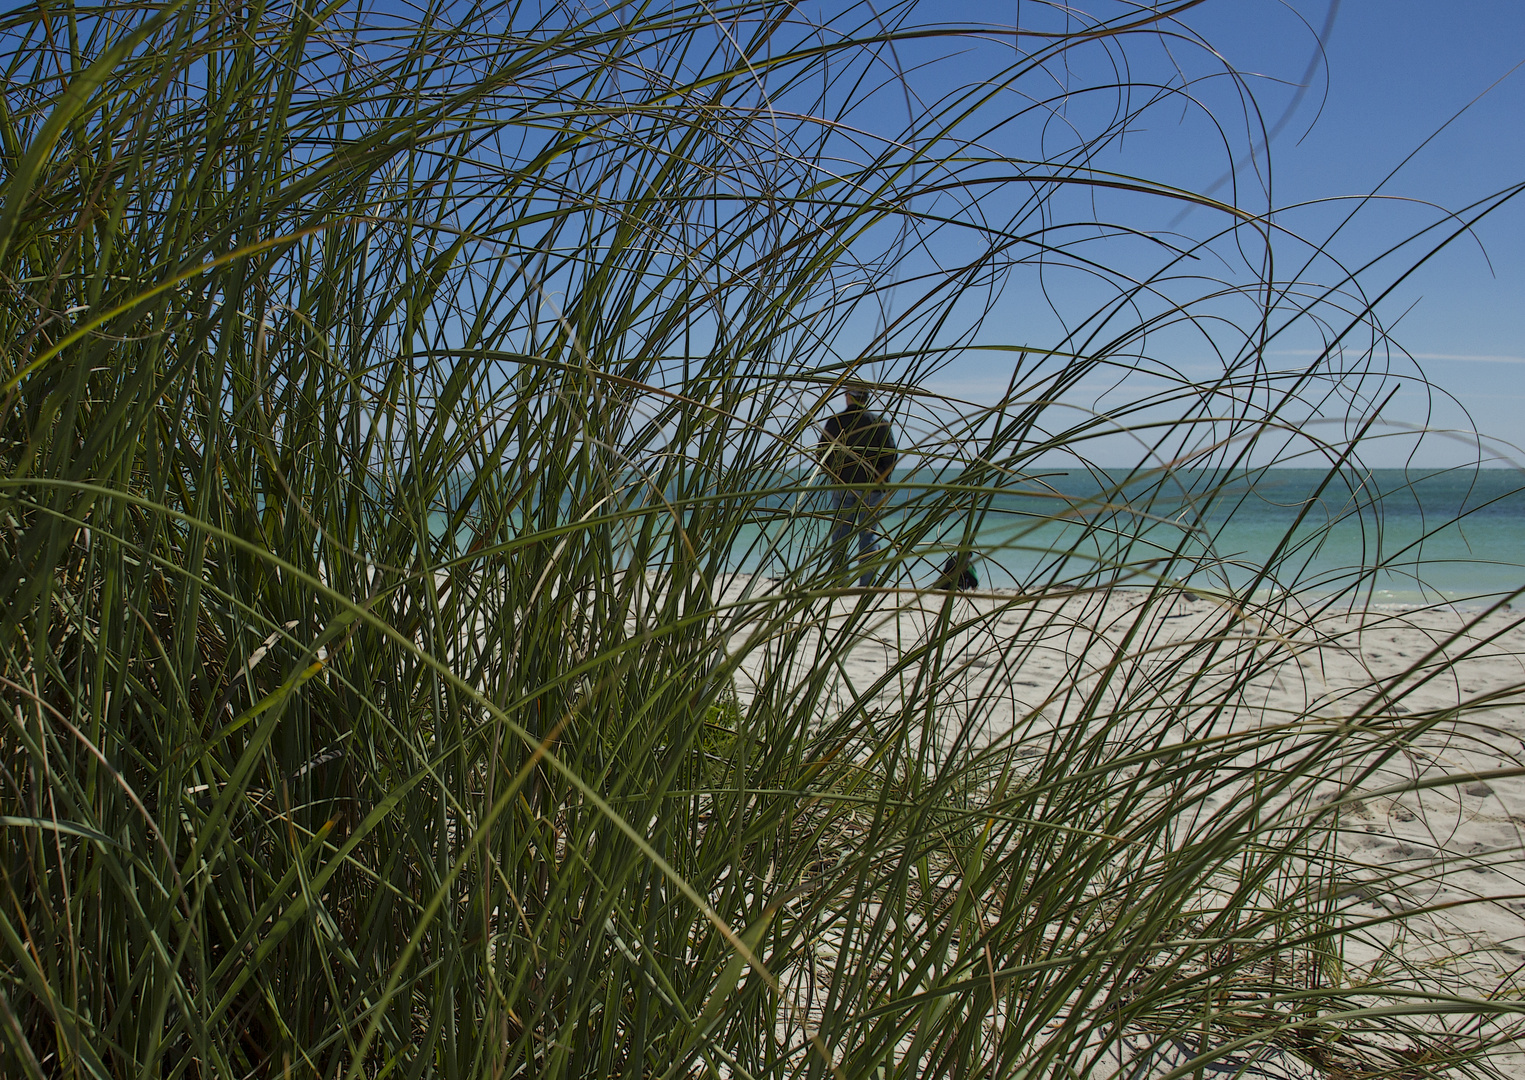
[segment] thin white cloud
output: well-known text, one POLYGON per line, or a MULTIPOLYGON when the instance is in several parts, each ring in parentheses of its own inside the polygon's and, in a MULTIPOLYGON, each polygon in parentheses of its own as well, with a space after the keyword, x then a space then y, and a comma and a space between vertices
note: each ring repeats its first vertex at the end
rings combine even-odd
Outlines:
POLYGON ((1421 360, 1450 360, 1474 362, 1503 363, 1511 363, 1520 364, 1525 363, 1525 357, 1505 355, 1465 354, 1414 353, 1413 358, 1421 360))
MULTIPOLYGON (((1525 356, 1484 354, 1410 353, 1410 357, 1416 360, 1433 360, 1490 363, 1525 364, 1525 356)), ((1320 355, 1320 350, 1302 349, 1273 350, 1270 355, 1301 356, 1313 356, 1320 355)))

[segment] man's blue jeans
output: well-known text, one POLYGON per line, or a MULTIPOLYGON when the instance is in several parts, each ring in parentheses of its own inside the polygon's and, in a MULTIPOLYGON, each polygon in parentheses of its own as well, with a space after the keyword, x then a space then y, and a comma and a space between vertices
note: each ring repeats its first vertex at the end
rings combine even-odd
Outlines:
MULTIPOLYGON (((830 539, 830 556, 832 569, 840 573, 846 569, 850 536, 856 531, 860 561, 865 564, 877 549, 879 537, 872 527, 879 509, 889 494, 885 489, 868 491, 834 490, 830 495, 835 520, 830 539)), ((858 583, 864 587, 871 587, 875 584, 873 571, 865 569, 858 583)))

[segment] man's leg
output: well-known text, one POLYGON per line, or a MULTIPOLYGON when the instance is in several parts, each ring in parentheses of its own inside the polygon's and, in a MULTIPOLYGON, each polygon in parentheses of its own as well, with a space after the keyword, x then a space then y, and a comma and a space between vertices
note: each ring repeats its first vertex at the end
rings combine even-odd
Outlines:
POLYGON ((860 565, 865 567, 859 582, 860 586, 867 588, 877 585, 876 574, 867 565, 878 548, 880 538, 875 528, 878 511, 888 495, 888 491, 878 490, 866 494, 861 501, 857 517, 860 528, 858 541, 860 565))
POLYGON ((829 564, 833 572, 840 573, 846 569, 848 554, 848 542, 856 515, 856 502, 853 493, 839 490, 830 492, 830 501, 834 519, 829 541, 829 564))

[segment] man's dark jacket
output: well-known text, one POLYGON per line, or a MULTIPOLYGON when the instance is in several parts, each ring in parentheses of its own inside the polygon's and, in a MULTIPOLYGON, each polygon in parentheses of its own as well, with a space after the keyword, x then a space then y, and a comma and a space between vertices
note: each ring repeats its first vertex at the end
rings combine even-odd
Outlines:
POLYGON ((823 467, 836 482, 848 484, 881 484, 897 461, 896 448, 890 424, 879 415, 857 404, 849 404, 842 412, 827 419, 820 447, 823 452, 823 467))

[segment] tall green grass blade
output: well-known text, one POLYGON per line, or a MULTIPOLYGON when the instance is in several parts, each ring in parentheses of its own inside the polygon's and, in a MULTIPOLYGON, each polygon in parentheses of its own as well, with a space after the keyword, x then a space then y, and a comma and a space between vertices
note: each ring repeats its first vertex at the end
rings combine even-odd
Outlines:
MULTIPOLYGON (((796 5, 434 5, 407 14, 363 2, 234 9, 190 1, 142 8, 23 6, 4 16, 0 316, 0 695, 2 1072, 31 1076, 1077 1076, 1250 1068, 1255 1056, 1337 1076, 1486 1071, 1520 1029, 1518 984, 1454 949, 1438 967, 1413 941, 1511 896, 1519 844, 1479 852, 1438 837, 1410 860, 1362 861, 1363 837, 1421 847, 1373 807, 1423 823, 1522 774, 1504 739, 1525 680, 1496 673, 1525 646, 1512 610, 1337 618, 1444 530, 1394 545, 1362 454, 1381 438, 1377 354, 1387 279, 1282 232, 1268 194, 1243 190, 1224 203, 1118 167, 1115 151, 1186 87, 1139 94, 1163 33, 1193 86, 1248 85, 1189 31, 1195 3, 1150 6, 1054 31, 931 24, 915 4, 810 13, 796 5), (836 390, 869 380, 906 445, 869 590, 833 571, 826 490, 810 459, 836 390), (1233 551, 1224 530, 1273 488, 1264 464, 1321 461, 1313 497, 1255 561, 1233 551), (1010 587, 955 594, 930 587, 943 560, 971 553, 1028 567, 1010 587), (978 404, 934 392, 940 371, 973 354, 999 366, 1007 391, 978 404), (1047 289, 1064 325, 1012 342, 1000 306, 1047 289), (1160 239, 1136 200, 1200 208, 1193 237, 1160 239), (1340 346, 1281 372, 1265 356, 1304 332, 1340 346), (1089 384, 1148 383, 1115 409, 1075 410, 1089 384), (1354 528, 1371 530, 1356 564, 1330 569, 1322 554, 1354 528), (1142 447, 1128 472, 1096 465, 1119 430, 1142 447), (1200 379, 1173 366, 1186 339, 1223 360, 1200 379), (1369 656, 1380 634, 1419 641, 1398 664, 1369 656), (1350 425, 1320 441, 1319 417, 1350 425)), ((1472 225, 1513 197, 1504 191, 1466 212, 1472 225)))

